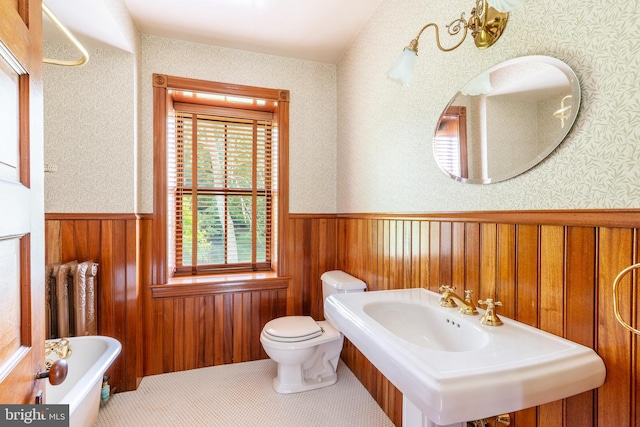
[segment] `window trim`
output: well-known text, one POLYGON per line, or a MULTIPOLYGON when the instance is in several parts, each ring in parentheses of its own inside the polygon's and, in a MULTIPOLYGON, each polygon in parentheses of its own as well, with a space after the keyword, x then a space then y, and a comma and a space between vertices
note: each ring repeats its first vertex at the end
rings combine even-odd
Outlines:
MULTIPOLYGON (((157 286, 152 286, 153 295, 163 293, 158 288, 178 282, 171 277, 168 270, 167 247, 168 243, 166 222, 167 218, 167 185, 166 166, 167 162, 166 149, 167 128, 166 124, 168 115, 167 104, 169 90, 175 90, 209 92, 234 96, 258 98, 278 103, 273 115, 279 129, 278 140, 278 164, 277 257, 274 263, 274 271, 269 278, 287 279, 289 264, 287 256, 286 244, 288 240, 289 190, 289 169, 288 165, 289 151, 289 90, 263 88, 179 77, 153 73, 153 132, 154 178, 153 251, 151 257, 154 281, 157 286)), ((233 275, 226 273, 222 277, 212 274, 210 280, 206 280, 209 287, 207 293, 216 292, 215 288, 220 288, 219 292, 229 292, 229 286, 236 282, 233 275)), ((255 283, 255 288, 259 289, 261 277, 264 281, 264 271, 246 280, 247 273, 242 273, 244 283, 255 283)), ((179 282, 185 294, 193 291, 188 280, 185 283, 185 276, 179 276, 179 282)), ((193 276, 192 285, 201 288, 203 281, 201 276, 193 276)), ((279 280, 280 287, 286 287, 287 281, 279 280)), ((175 296, 176 292, 170 294, 175 296)))

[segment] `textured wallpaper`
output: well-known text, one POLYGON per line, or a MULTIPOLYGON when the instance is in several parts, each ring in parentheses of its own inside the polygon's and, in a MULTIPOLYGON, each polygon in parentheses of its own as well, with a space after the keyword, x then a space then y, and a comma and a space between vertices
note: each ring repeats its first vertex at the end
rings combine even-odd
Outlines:
MULTIPOLYGON (((58 167, 58 172, 46 174, 46 212, 121 212, 151 213, 153 209, 153 155, 151 74, 158 73, 239 84, 290 90, 290 212, 335 212, 336 188, 336 65, 259 54, 145 35, 135 44, 140 54, 126 52, 113 48, 90 48, 91 59, 85 66, 77 68, 45 66, 45 161, 58 167)), ((48 43, 45 50, 48 56, 74 57, 75 53, 63 44, 48 43)))
POLYGON ((141 99, 142 105, 141 123, 142 133, 141 141, 140 194, 141 212, 150 212, 152 208, 152 94, 151 75, 155 73, 247 85, 290 90, 290 212, 335 212, 336 138, 336 65, 253 53, 152 36, 142 35, 141 99))
MULTIPOLYGON (((134 84, 134 54, 116 49, 91 47, 89 62, 81 67, 67 67, 44 65, 44 104, 45 162, 58 168, 56 173, 45 173, 45 212, 75 212, 126 213, 135 212, 135 178, 136 142, 134 84)), ((77 52, 63 43, 44 43, 44 52, 47 57, 71 59, 79 57, 77 52)))
MULTIPOLYGON (((45 163, 58 167, 56 173, 45 173, 45 212, 136 213, 138 138, 138 80, 137 75, 140 40, 139 34, 123 0, 110 0, 104 4, 113 16, 115 24, 129 48, 125 51, 85 37, 80 40, 89 52, 89 62, 80 67, 43 66, 44 97, 45 163)), ((74 59, 79 57, 78 52, 67 42, 50 43, 45 41, 43 45, 44 55, 51 58, 74 59)))
MULTIPOLYGON (((384 74, 400 52, 425 24, 433 21, 444 24, 472 8, 472 1, 385 0, 338 64, 338 133, 337 212, 399 212, 536 209, 640 208, 640 2, 615 0, 529 0, 524 7, 511 13, 505 33, 493 47, 483 51, 476 49, 471 39, 455 51, 444 53, 435 48, 433 29, 426 30, 420 40, 420 50, 411 88, 402 87, 387 79, 384 74), (447 177, 437 166, 432 155, 431 141, 439 115, 458 89, 483 70, 505 60, 523 55, 547 55, 561 59, 574 69, 582 86, 582 103, 576 124, 563 143, 543 162, 528 172, 508 181, 483 186, 459 183, 447 177)), ((442 44, 450 46, 455 43, 442 36, 442 44)))
MULTIPOLYGON (((404 212, 521 209, 640 208, 640 1, 532 0, 512 13, 505 33, 495 46, 480 52, 470 40, 457 50, 446 54, 435 49, 432 28, 424 32, 412 86, 404 89, 383 76, 398 54, 424 24, 433 21, 444 24, 472 8, 471 0, 384 0, 336 66, 143 35, 139 39, 129 22, 122 30, 136 43, 133 54, 115 49, 90 47, 92 58, 86 66, 75 69, 45 66, 45 161, 58 167, 58 172, 45 174, 46 212, 129 212, 148 213, 152 211, 152 168, 151 73, 159 73, 291 90, 290 208, 293 213, 354 212, 404 212), (567 138, 546 161, 515 179, 484 186, 457 183, 449 178, 436 166, 430 143, 438 117, 457 90, 478 73, 504 60, 530 54, 555 56, 573 67, 581 83, 583 100, 576 124, 567 138)), ((46 55, 69 54, 67 47, 45 43, 46 55)), ((452 45, 444 36, 442 43, 452 45)))

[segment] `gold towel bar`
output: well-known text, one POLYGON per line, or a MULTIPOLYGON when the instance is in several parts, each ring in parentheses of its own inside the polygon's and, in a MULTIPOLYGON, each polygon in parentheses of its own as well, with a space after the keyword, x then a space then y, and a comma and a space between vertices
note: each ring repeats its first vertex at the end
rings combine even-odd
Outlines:
POLYGON ((635 269, 640 268, 640 263, 637 263, 626 268, 621 271, 614 280, 613 285, 613 296, 614 312, 615 316, 619 323, 627 329, 635 334, 640 335, 640 330, 636 329, 631 326, 625 321, 623 320, 621 315, 619 311, 618 292, 617 288, 620 281, 627 273, 635 269))
POLYGON ((43 1, 42 6, 42 10, 46 15, 54 24, 71 42, 82 55, 81 59, 73 60, 62 60, 46 58, 43 58, 43 63, 48 64, 66 66, 79 66, 85 64, 89 59, 89 55, 87 51, 81 43, 76 38, 53 13, 43 1))

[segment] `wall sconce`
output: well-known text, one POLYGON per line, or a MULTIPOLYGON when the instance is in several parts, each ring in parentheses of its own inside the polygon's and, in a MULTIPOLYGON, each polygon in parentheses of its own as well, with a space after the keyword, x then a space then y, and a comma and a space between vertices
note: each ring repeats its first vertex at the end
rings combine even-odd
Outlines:
POLYGON ((471 10, 469 19, 466 20, 464 11, 458 19, 454 19, 446 26, 449 36, 456 36, 462 32, 462 39, 456 44, 449 48, 443 47, 440 42, 440 30, 437 24, 429 23, 422 28, 417 35, 405 48, 387 74, 389 78, 396 80, 405 86, 409 86, 412 72, 418 52, 418 41, 424 31, 430 27, 435 27, 435 37, 436 45, 441 51, 448 52, 458 48, 465 40, 469 31, 479 49, 484 49, 493 45, 499 38, 505 29, 509 12, 523 5, 527 0, 475 0, 475 7, 471 10))

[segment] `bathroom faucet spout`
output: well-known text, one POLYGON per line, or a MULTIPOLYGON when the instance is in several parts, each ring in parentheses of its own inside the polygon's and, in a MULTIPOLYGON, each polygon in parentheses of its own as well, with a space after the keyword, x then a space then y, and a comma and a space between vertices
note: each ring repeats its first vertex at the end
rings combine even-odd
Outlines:
POLYGON ((465 299, 463 299, 454 292, 453 288, 447 286, 443 286, 441 295, 440 300, 440 305, 444 307, 459 307, 460 313, 467 315, 474 315, 478 314, 476 307, 472 301, 470 295, 472 290, 465 290, 465 299))

